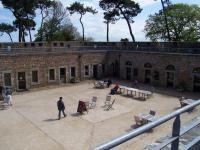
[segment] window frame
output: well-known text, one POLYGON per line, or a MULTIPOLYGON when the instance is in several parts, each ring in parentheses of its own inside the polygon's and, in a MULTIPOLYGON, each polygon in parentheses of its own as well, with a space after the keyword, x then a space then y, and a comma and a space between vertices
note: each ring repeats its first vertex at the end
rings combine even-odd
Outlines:
POLYGON ((13 83, 12 76, 12 71, 4 71, 2 72, 3 86, 6 87, 12 87, 13 83), (8 74, 9 72, 10 76, 11 79, 10 80, 11 85, 7 86, 6 84, 5 86, 5 81, 4 74, 8 74))
POLYGON ((35 69, 31 70, 31 81, 32 85, 39 84, 39 69, 35 69), (36 71, 37 71, 37 82, 33 82, 33 72, 36 71))
POLYGON ((90 65, 86 64, 84 66, 84 77, 89 77, 90 75, 90 65), (88 73, 87 75, 86 73, 86 65, 88 68, 87 74, 88 73))
POLYGON ((57 81, 56 80, 56 68, 49 68, 48 71, 48 81, 51 82, 57 81), (52 81, 50 75, 50 70, 54 70, 54 79, 52 81))

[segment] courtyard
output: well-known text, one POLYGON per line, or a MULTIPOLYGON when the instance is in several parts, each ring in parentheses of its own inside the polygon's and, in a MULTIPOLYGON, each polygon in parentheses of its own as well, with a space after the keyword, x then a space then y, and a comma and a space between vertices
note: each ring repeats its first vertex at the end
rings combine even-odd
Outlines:
MULTIPOLYGON (((109 88, 99 89, 95 89, 92 80, 88 80, 80 83, 72 84, 56 87, 55 86, 35 89, 26 92, 16 93, 13 97, 13 106, 10 108, 0 110, 0 150, 82 150, 86 150, 108 141, 116 137, 135 129, 135 124, 134 115, 148 112, 152 110, 156 111, 156 116, 161 117, 180 108, 178 97, 183 96, 195 99, 199 99, 200 95, 197 93, 181 93, 171 89, 156 87, 152 97, 144 101, 137 100, 131 97, 127 97, 119 95, 113 95, 111 99, 116 99, 112 109, 107 112, 103 106, 107 96, 114 85, 109 88), (93 96, 97 96, 97 105, 94 109, 90 109, 82 115, 77 114, 78 100, 91 101, 93 96), (57 121, 58 113, 56 103, 60 96, 62 96, 66 107, 67 117, 57 121)), ((139 150, 152 143, 171 132, 172 120, 158 127, 154 128, 152 132, 148 132, 117 147, 114 149, 125 150, 139 150)), ((183 114, 181 117, 182 125, 200 114, 200 108, 198 107, 192 112, 183 114)), ((130 86, 130 82, 120 81, 113 82, 125 85, 130 86)), ((139 86, 147 90, 151 88, 146 85, 139 86)))

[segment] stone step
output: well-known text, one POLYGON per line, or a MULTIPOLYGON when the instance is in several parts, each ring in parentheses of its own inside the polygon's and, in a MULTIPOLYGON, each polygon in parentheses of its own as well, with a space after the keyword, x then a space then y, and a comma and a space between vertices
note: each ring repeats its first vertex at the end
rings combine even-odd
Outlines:
MULTIPOLYGON (((198 124, 198 125, 189 131, 182 135, 179 139, 179 149, 182 150, 186 148, 191 143, 195 141, 196 143, 197 138, 200 137, 200 117, 197 117, 193 119, 188 123, 186 124, 182 127, 181 126, 181 130, 180 134, 181 133, 187 130, 192 125, 198 124)), ((159 139, 154 143, 144 148, 144 150, 154 150, 158 149, 158 148, 161 144, 166 142, 170 140, 171 136, 171 134, 168 134, 168 135, 159 139)), ((171 150, 171 144, 169 144, 163 148, 161 149, 164 150, 171 150)))

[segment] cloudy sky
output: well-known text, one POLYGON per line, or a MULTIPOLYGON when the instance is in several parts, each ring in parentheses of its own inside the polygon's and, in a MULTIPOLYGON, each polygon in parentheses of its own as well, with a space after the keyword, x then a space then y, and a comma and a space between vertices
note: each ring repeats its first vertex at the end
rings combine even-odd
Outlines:
MULTIPOLYGON (((95 15, 87 14, 83 17, 83 21, 85 28, 85 35, 89 37, 93 37, 96 41, 106 41, 106 24, 103 23, 103 12, 101 8, 99 6, 99 0, 61 0, 61 1, 65 7, 76 1, 83 3, 88 6, 92 6, 94 8, 98 10, 98 14, 95 15)), ((134 21, 136 21, 132 24, 132 28, 136 41, 147 41, 149 40, 145 38, 144 29, 145 21, 148 17, 150 14, 154 14, 156 12, 161 9, 161 5, 160 0, 134 0, 138 2, 143 10, 142 11, 137 17, 136 16, 134 21)), ((127 38, 131 39, 127 25, 125 21, 126 20, 121 20, 116 23, 110 25, 110 41, 118 41, 122 38, 127 38)), ((3 8, 3 7, 0 1, 0 23, 4 22, 9 23, 13 23, 11 22, 15 19, 9 11, 3 8)), ((80 23, 79 22, 79 15, 72 15, 74 16, 70 16, 71 21, 81 34, 81 32, 82 32, 80 23)), ((179 3, 196 4, 200 6, 200 0, 171 0, 172 3, 179 3)), ((0 42, 6 42, 10 41, 8 36, 6 34, 0 37, 0 42)), ((35 19, 39 26, 41 16, 37 15, 35 19)), ((17 32, 12 34, 14 41, 18 42, 17 41, 17 32)), ((33 31, 32 34, 36 34, 36 31, 33 31)))

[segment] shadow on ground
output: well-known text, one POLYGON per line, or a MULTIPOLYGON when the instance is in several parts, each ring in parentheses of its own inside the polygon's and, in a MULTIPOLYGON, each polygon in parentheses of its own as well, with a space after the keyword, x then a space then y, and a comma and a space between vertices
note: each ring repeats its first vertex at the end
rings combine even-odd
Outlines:
MULTIPOLYGON (((135 130, 139 128, 140 127, 142 127, 137 125, 138 124, 133 124, 133 126, 132 124, 128 130, 126 130, 126 132, 130 132, 135 130)), ((153 129, 149 129, 151 130, 146 131, 146 133, 152 133, 153 131, 153 129)))
POLYGON ((42 120, 46 122, 51 122, 59 120, 56 118, 57 119, 53 118, 55 119, 50 119, 42 120))

